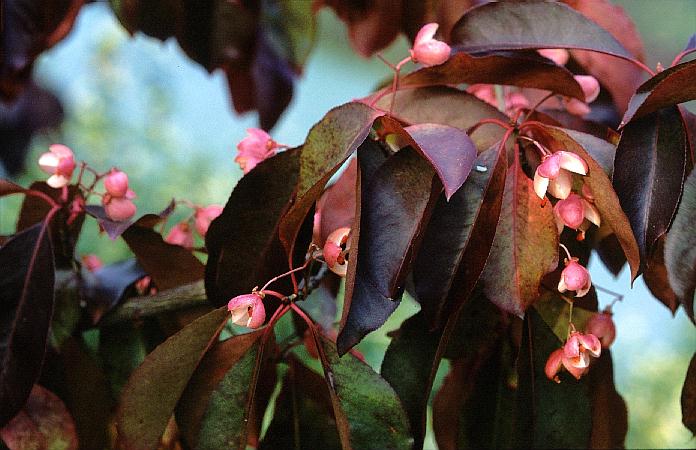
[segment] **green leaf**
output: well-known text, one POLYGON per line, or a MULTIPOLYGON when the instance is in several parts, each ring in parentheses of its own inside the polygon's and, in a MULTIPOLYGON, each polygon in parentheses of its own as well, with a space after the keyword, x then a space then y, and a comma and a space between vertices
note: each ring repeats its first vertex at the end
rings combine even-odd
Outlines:
POLYGON ((696 59, 666 69, 648 80, 639 87, 631 99, 626 112, 622 120, 623 125, 663 108, 696 99, 696 85, 693 81, 696 77, 696 59))
POLYGON ((361 103, 351 102, 332 109, 316 124, 312 127, 302 148, 299 165, 299 177, 297 189, 293 204, 281 219, 279 231, 280 238, 288 254, 292 253, 299 228, 313 205, 320 197, 328 181, 366 138, 373 123, 382 113, 361 103))
MULTIPOLYGON (((590 150, 587 150, 571 136, 581 136, 577 133, 571 134, 567 130, 554 127, 545 126, 539 129, 543 135, 542 140, 550 149, 571 151, 581 157, 588 165, 588 174, 583 177, 583 181, 590 189, 594 197, 595 205, 600 213, 602 222, 608 224, 615 234, 625 254, 631 268, 632 279, 636 278, 639 272, 640 264, 639 250, 628 219, 622 209, 610 179, 606 174, 604 169, 591 155, 590 150)), ((582 141, 590 143, 585 134, 582 141)), ((591 153, 600 154, 595 149, 591 153)), ((588 148, 595 148, 593 145, 588 148)))
POLYGON ((613 181, 613 186, 630 223, 637 242, 643 265, 653 252, 657 239, 669 230, 678 206, 686 171, 688 156, 688 143, 684 127, 678 108, 674 106, 660 110, 631 123, 624 128, 616 153, 613 181))
POLYGON ((539 287, 542 277, 556 268, 558 259, 558 236, 551 205, 547 202, 542 203, 534 191, 532 181, 524 173, 518 163, 514 163, 507 171, 499 222, 486 266, 481 276, 486 296, 503 310, 520 316, 524 316, 524 312, 539 296, 539 287))
POLYGON ((224 305, 234 296, 250 292, 254 287, 287 270, 287 254, 282 248, 277 235, 278 224, 289 203, 296 188, 299 170, 300 149, 290 149, 262 162, 240 180, 231 195, 221 215, 212 222, 206 236, 206 246, 209 252, 205 273, 205 284, 207 297, 216 305, 224 305))
POLYGON ((696 290, 696 233, 694 233, 694 223, 696 223, 696 171, 692 171, 686 180, 680 205, 671 228, 666 238, 664 257, 669 283, 689 316, 694 321, 694 294, 696 290))
POLYGON ((116 415, 117 445, 130 450, 149 450, 156 447, 180 397, 201 359, 214 342, 225 323, 229 313, 226 308, 219 308, 197 319, 158 346, 132 374, 122 393, 119 406, 116 415))
MULTIPOLYGON (((560 297, 559 293, 555 291, 545 290, 534 306, 536 311, 546 324, 553 332, 559 340, 564 341, 568 336, 568 325, 569 311, 570 307, 568 303, 560 297)), ((586 322, 596 313, 574 305, 572 315, 573 323, 578 330, 584 330, 586 322)))
POLYGON ((472 53, 506 50, 561 48, 591 50, 633 60, 633 55, 624 48, 611 34, 578 12, 563 4, 554 2, 500 2, 485 4, 471 9, 454 25, 451 35, 451 42, 461 50, 472 53))
MULTIPOLYGON (((420 88, 406 89, 397 91, 394 106, 393 115, 400 121, 410 125, 422 123, 435 123, 452 126, 464 131, 468 130, 482 119, 487 118, 494 118, 504 122, 509 120, 507 116, 491 105, 464 91, 455 88, 444 86, 432 86, 420 88)), ((502 128, 494 124, 483 124, 470 136, 480 153, 501 140, 504 133, 502 128)), ((389 94, 381 99, 376 106, 383 109, 388 109, 393 95, 389 94)))
POLYGON ((409 431, 408 419, 402 405, 390 385, 366 364, 350 354, 339 358, 335 344, 322 336, 317 344, 323 348, 322 361, 325 379, 330 393, 339 434, 343 449, 410 449, 413 443, 413 439, 409 431))
POLYGON ((579 85, 568 70, 553 63, 537 54, 501 53, 479 56, 475 56, 462 52, 453 54, 444 64, 423 68, 404 76, 399 84, 400 88, 413 88, 437 85, 455 85, 463 83, 470 84, 482 83, 508 85, 548 90, 559 94, 584 100, 584 95, 579 85))

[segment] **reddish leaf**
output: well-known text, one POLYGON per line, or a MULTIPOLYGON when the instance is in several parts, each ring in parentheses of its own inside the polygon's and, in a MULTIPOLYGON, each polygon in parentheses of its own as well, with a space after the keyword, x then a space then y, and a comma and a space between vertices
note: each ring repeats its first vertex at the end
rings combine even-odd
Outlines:
POLYGON ((190 324, 158 346, 132 374, 122 393, 116 416, 117 442, 120 448, 132 450, 139 449, 147 450, 156 447, 180 397, 194 372, 206 352, 216 340, 230 313, 223 307, 201 317, 190 324))
POLYGON ((500 218, 489 257, 482 275, 485 295, 503 310, 522 316, 527 308, 538 298, 540 281, 544 275, 556 268, 558 260, 558 235, 555 224, 551 205, 547 202, 543 204, 534 191, 532 183, 516 162, 507 171, 500 218))
POLYGON ((39 450, 57 448, 68 450, 78 450, 78 441, 74 421, 62 401, 53 393, 38 385, 34 385, 30 395, 23 409, 6 425, 0 429, 0 436, 10 450, 25 450, 34 449, 39 450))
POLYGON ((399 84, 400 88, 408 87, 412 88, 439 85, 447 85, 484 83, 508 85, 531 88, 545 89, 553 92, 575 98, 584 99, 584 94, 570 72, 537 54, 499 53, 480 56, 475 56, 462 52, 452 54, 447 62, 437 66, 422 68, 403 77, 399 84))
POLYGON ((0 251, 0 292, 0 361, 0 426, 6 424, 23 406, 40 374, 42 363, 46 349, 46 341, 54 304, 54 259, 48 231, 48 223, 44 222, 28 228, 7 241, 0 251))
POLYGON ((0 179, 0 197, 17 193, 22 193, 26 192, 26 188, 4 179, 0 179))
POLYGON ((127 228, 121 235, 135 255, 138 262, 145 272, 150 275, 159 289, 166 290, 203 279, 204 275, 204 265, 188 250, 180 246, 166 243, 160 234, 152 229, 149 222, 154 222, 158 216, 146 215, 127 228))
POLYGON ((462 405, 467 395, 467 391, 466 387, 472 385, 469 382, 470 374, 466 372, 467 367, 463 363, 454 362, 453 366, 444 380, 440 390, 435 394, 433 402, 433 429, 439 450, 458 450, 460 422, 460 413, 462 405))
POLYGON ((590 448, 600 449, 605 448, 624 448, 625 440, 628 429, 628 421, 626 405, 622 397, 616 390, 614 383, 613 365, 610 351, 603 349, 600 358, 594 362, 586 377, 590 387, 592 406, 592 430, 590 444, 590 448))
MULTIPOLYGON (((622 60, 603 54, 590 51, 572 50, 571 54, 573 59, 589 74, 595 76, 611 95, 614 104, 619 111, 624 112, 629 100, 642 80, 644 73, 640 67, 628 61, 622 60)), ((564 2, 606 30, 638 60, 644 61, 644 49, 639 33, 630 17, 621 6, 613 4, 608 0, 564 0, 564 2)))
POLYGON ((669 283, 685 309, 689 317, 694 321, 694 296, 696 288, 696 235, 694 231, 694 223, 696 223, 696 171, 692 171, 686 180, 680 205, 671 228, 666 239, 664 257, 669 283))
POLYGON ((264 336, 269 336, 265 328, 230 338, 214 346, 203 358, 188 384, 177 407, 177 420, 188 443, 192 448, 208 449, 231 448, 246 449, 248 434, 258 436, 264 409, 252 415, 253 405, 259 391, 265 391, 267 400, 275 385, 275 365, 265 364, 269 355, 265 352, 266 343, 264 336), (257 389, 259 384, 266 385, 267 389, 257 389), (267 368, 260 378, 261 369, 267 368))
POLYGON ((320 354, 325 378, 331 398, 341 444, 344 449, 382 448, 397 449, 411 449, 413 440, 409 431, 408 419, 399 400, 390 385, 367 365, 351 354, 339 357, 336 347, 331 341, 323 337, 315 336, 316 347, 324 349, 320 354))
POLYGON ((292 205, 282 218, 279 227, 280 238, 288 254, 292 253, 298 231, 308 212, 321 195, 327 182, 366 138, 373 123, 382 113, 361 103, 351 102, 335 108, 330 111, 311 129, 303 146, 300 157, 299 178, 296 195, 292 205))
POLYGON ((426 230, 422 246, 414 263, 414 282, 419 301, 431 327, 439 327, 469 296, 483 269, 491 247, 499 217, 504 187, 507 159, 500 156, 503 152, 496 145, 479 156, 475 163, 476 168, 460 190, 447 202, 441 197, 436 206, 431 220, 426 230))
POLYGON ((621 124, 626 124, 635 119, 640 118, 665 107, 696 99, 696 85, 693 81, 696 77, 696 59, 666 69, 641 85, 631 99, 621 124))
MULTIPOLYGON (((553 150, 567 150, 577 154, 587 163, 589 168, 587 176, 583 177, 583 182, 587 184, 595 198, 595 205, 599 210, 603 223, 607 223, 615 234, 625 254, 631 268, 632 279, 636 278, 639 272, 640 260, 638 246, 631 230, 630 224, 619 203, 619 199, 614 191, 610 180, 603 169, 585 149, 568 134, 567 130, 551 127, 544 127, 539 129, 545 137, 540 138, 553 150)), ((579 136, 578 131, 573 136, 579 136)), ((614 167, 614 173, 618 170, 614 167)))
MULTIPOLYGON (((494 118, 504 122, 509 120, 507 116, 489 104, 462 90, 444 86, 432 86, 430 87, 398 90, 394 104, 394 117, 403 123, 410 125, 425 123, 435 123, 452 126, 464 131, 468 130, 482 119, 487 118, 494 118)), ((505 131, 495 124, 483 124, 470 136, 479 152, 486 150, 502 138, 505 131)), ((392 95, 387 95, 377 103, 378 107, 385 109, 389 108, 392 95)))
POLYGON ((318 235, 314 236, 314 242, 321 246, 323 246, 328 235, 339 228, 344 227, 351 227, 354 221, 356 202, 357 162, 357 158, 353 158, 349 163, 345 170, 335 183, 326 189, 317 203, 317 210, 320 216, 320 224, 318 232, 318 235))
POLYGON ((685 426, 694 434, 696 434, 696 353, 695 353, 689 365, 682 390, 681 397, 682 421, 685 426))
POLYGON ((683 123, 676 107, 671 107, 630 123, 624 129, 616 152, 613 182, 613 186, 631 224, 638 246, 643 264, 653 251, 656 240, 669 229, 677 208, 685 175, 688 146, 683 123))
MULTIPOLYGON (((80 191, 76 186, 72 185, 68 187, 68 195, 67 202, 56 214, 50 224, 50 231, 55 259, 55 264, 58 269, 72 270, 74 257, 74 250, 84 221, 85 215, 81 213, 74 217, 72 222, 68 224, 71 214, 70 207, 73 200, 83 197, 80 191)), ((52 207, 43 199, 32 195, 28 195, 24 198, 17 222, 17 231, 21 231, 43 221, 52 207)), ((59 203, 63 190, 51 188, 44 182, 33 182, 29 189, 45 194, 59 203)))
POLYGON ((205 275, 206 294, 213 304, 222 305, 236 295, 250 292, 254 287, 287 270, 287 257, 277 237, 277 229, 281 216, 286 210, 296 187, 298 177, 300 149, 293 149, 281 153, 259 164, 249 173, 241 179, 233 191, 223 212, 211 225, 206 236, 206 244, 209 254, 205 275))
MULTIPOLYGON (((596 248, 597 253, 605 267, 617 278, 627 261, 617 237, 612 233, 599 241, 596 248)), ((644 276, 648 276, 645 273, 644 276)))
POLYGON ((461 50, 472 53, 506 50, 562 48, 591 50, 633 60, 633 55, 624 48, 613 36, 593 22, 567 6, 559 3, 549 2, 502 2, 484 4, 468 11, 452 29, 452 43, 458 46, 461 50))
POLYGON ((667 269, 665 265, 664 252, 665 240, 667 235, 662 235, 657 241, 655 245, 655 249, 646 262, 643 275, 643 279, 650 292, 668 308, 674 315, 679 305, 679 299, 673 290, 669 282, 667 269))
POLYGON ((6 0, 2 6, 2 18, 3 26, 0 30, 0 54, 4 55, 0 62, 0 99, 5 100, 10 100, 16 97, 28 82, 32 71, 33 62, 40 52, 54 45, 68 34, 84 1, 85 0, 54 0, 48 1, 26 0, 6 0))
MULTIPOLYGON (((341 355, 358 343, 365 335, 381 326, 396 308, 403 292, 404 280, 410 268, 441 187, 433 184, 434 169, 414 150, 408 147, 392 156, 378 168, 361 193, 359 246, 363 251, 357 251, 357 265, 354 280, 347 279, 346 295, 344 309, 348 304, 348 311, 337 342, 341 355)), ((356 255, 353 245, 356 240, 351 237, 351 254, 356 255)))
POLYGON ((431 123, 412 125, 404 129, 395 121, 384 117, 380 122, 383 128, 382 132, 395 133, 402 137, 401 146, 409 145, 420 153, 430 164, 437 174, 444 187, 445 195, 448 200, 462 185, 470 173, 477 154, 476 147, 467 134, 454 127, 431 123))

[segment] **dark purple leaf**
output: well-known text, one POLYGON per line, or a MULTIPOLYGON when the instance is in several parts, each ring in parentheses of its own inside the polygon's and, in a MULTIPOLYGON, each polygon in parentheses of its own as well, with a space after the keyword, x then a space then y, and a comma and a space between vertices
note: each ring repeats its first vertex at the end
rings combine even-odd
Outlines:
POLYGON ((696 223, 696 171, 692 171, 686 180, 680 205, 671 228, 665 241, 664 257, 669 283, 685 309, 689 317, 694 321, 694 296, 696 288, 696 233, 694 233, 694 223, 696 223))
POLYGON ((593 363, 592 368, 587 375, 592 405, 592 428, 590 444, 590 448, 624 448, 626 435, 628 430, 628 415, 626 405, 623 399, 616 389, 614 382, 614 372, 611 355, 609 349, 603 349, 600 357, 593 363))
POLYGON ((605 267, 617 278, 627 261, 619 241, 615 234, 610 234, 610 235, 600 240, 596 247, 597 253, 605 267))
POLYGON ((281 240, 288 253, 292 252, 298 231, 308 212, 320 197, 328 181, 366 138, 375 119, 383 114, 361 103, 351 102, 332 109, 311 129, 301 150, 297 191, 293 203, 281 220, 279 231, 281 240))
POLYGON ((332 406, 331 400, 323 378, 318 374, 305 366, 296 358, 291 355, 288 362, 288 370, 283 381, 282 388, 276 400, 273 418, 260 445, 258 450, 273 450, 286 448, 317 449, 324 449, 329 450, 341 448, 332 406), (298 442, 300 447, 295 447, 298 442))
POLYGON ((203 279, 204 275, 204 265, 188 250, 183 247, 165 242, 160 234, 151 228, 154 217, 149 217, 146 214, 122 233, 122 237, 136 256, 137 261, 146 273, 150 275, 159 289, 166 290, 203 279))
POLYGON ((613 186, 629 221, 637 242, 643 264, 652 253, 656 240, 668 230, 677 208, 685 175, 688 145, 683 124, 677 107, 671 107, 632 122, 624 128, 617 150, 614 167, 613 186))
POLYGON ((278 238, 278 224, 296 189, 299 172, 300 149, 293 149, 281 153, 259 164, 239 181, 232 193, 222 214, 212 222, 206 236, 206 244, 209 254, 205 276, 206 293, 210 301, 217 305, 224 305, 234 296, 250 292, 256 286, 261 286, 269 279, 288 270, 288 258, 278 238))
POLYGON ((132 374, 122 393, 119 406, 116 414, 117 446, 131 450, 149 450, 156 447, 182 393, 207 350, 214 344, 229 314, 226 308, 220 308, 200 317, 158 346, 132 374))
POLYGON ((459 191, 447 202, 441 197, 436 206, 423 238, 423 244, 414 263, 414 283, 418 299, 431 327, 440 327, 454 310, 468 298, 482 271, 489 253, 499 217, 506 172, 506 158, 500 156, 502 152, 497 144, 479 156, 475 163, 475 169, 459 191))
POLYGON ((27 189, 10 181, 4 179, 0 179, 0 197, 2 197, 13 194, 18 193, 24 193, 27 189))
POLYGON ((423 68, 404 76, 400 83, 401 88, 408 87, 412 88, 439 85, 454 85, 464 83, 470 84, 483 83, 509 85, 530 88, 544 89, 560 94, 585 100, 580 87, 568 70, 555 64, 537 54, 525 53, 499 53, 477 56, 462 52, 453 54, 447 62, 437 66, 423 68))
POLYGON ((2 27, 0 27, 0 52, 3 56, 0 62, 0 100, 10 100, 15 98, 29 81, 31 75, 33 63, 39 53, 54 45, 69 33, 84 0, 52 0, 48 1, 30 0, 5 0, 2 5, 2 27))
POLYGON ((542 203, 538 196, 534 193, 532 182, 516 162, 508 168, 507 172, 500 216, 489 257, 481 277, 486 295, 495 304, 506 311, 523 317, 524 311, 539 297, 539 287, 542 277, 556 268, 558 260, 558 234, 555 224, 551 205, 547 202, 542 203))
POLYGON ((667 235, 660 236, 655 245, 655 249, 646 262, 643 275, 643 279, 650 292, 668 308, 674 316, 680 303, 679 299, 673 290, 670 284, 664 257, 664 248, 667 235))
POLYGON ((46 348, 46 341, 53 312, 54 294, 54 260, 49 234, 48 223, 44 222, 28 228, 7 241, 0 251, 0 267, 4 267, 0 274, 0 358, 2 362, 0 369, 0 426, 4 425, 22 408, 39 376, 46 348))
MULTIPOLYGON (((464 91, 446 86, 432 86, 423 88, 405 89, 397 92, 394 104, 393 117, 397 118, 400 122, 412 125, 423 123, 434 123, 451 126, 466 131, 483 119, 488 118, 494 118, 504 122, 510 119, 506 115, 487 103, 464 91)), ((486 150, 501 139, 504 133, 502 128, 494 124, 483 124, 470 136, 479 152, 486 150)), ((393 95, 387 95, 375 105, 383 109, 388 109, 393 95)))
POLYGON ((452 43, 462 50, 471 53, 476 53, 505 50, 560 48, 591 50, 616 56, 630 60, 635 58, 611 34, 568 6, 553 2, 502 2, 484 4, 468 11, 452 29, 452 43))
POLYGON ((85 208, 86 213, 95 218, 98 222, 101 228, 106 232, 110 239, 115 240, 125 232, 133 223, 131 220, 119 221, 113 221, 107 216, 103 207, 99 205, 86 205, 85 208))
POLYGON ((129 259, 105 266, 97 270, 92 274, 87 274, 84 278, 84 295, 90 315, 94 323, 98 322, 101 317, 117 305, 132 285, 147 274, 138 264, 135 259, 129 259))
POLYGON ((622 120, 622 124, 626 124, 663 108, 696 99, 696 85, 693 81, 696 77, 696 59, 665 69, 641 85, 631 99, 622 120))
POLYGON ((270 130, 275 124, 292 99, 294 79, 295 75, 289 61, 281 56, 269 41, 268 37, 262 35, 258 38, 255 56, 251 71, 254 78, 256 105, 259 115, 260 127, 265 130, 270 130))
POLYGON ((434 170, 414 149, 407 147, 392 156, 376 170, 371 179, 366 178, 361 186, 359 246, 360 250, 355 251, 355 236, 351 237, 351 254, 358 257, 354 279, 347 277, 345 308, 343 326, 337 340, 339 351, 342 355, 359 342, 365 335, 381 326, 396 308, 403 292, 405 278, 410 268, 441 187, 439 182, 433 183, 434 170))
POLYGON ((682 390, 681 397, 682 423, 694 434, 696 434, 696 353, 695 353, 689 365, 682 390))

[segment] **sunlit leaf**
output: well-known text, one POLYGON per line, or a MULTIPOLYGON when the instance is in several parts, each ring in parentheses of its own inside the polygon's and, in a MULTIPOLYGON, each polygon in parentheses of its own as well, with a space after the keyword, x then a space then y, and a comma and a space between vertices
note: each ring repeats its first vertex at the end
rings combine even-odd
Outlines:
POLYGON ((53 311, 54 297, 54 262, 52 248, 49 236, 48 224, 44 222, 32 226, 14 236, 0 248, 0 267, 4 267, 0 274, 0 359, 2 363, 0 367, 0 426, 8 422, 23 406, 30 394, 32 388, 39 376, 46 348, 46 341, 53 311))

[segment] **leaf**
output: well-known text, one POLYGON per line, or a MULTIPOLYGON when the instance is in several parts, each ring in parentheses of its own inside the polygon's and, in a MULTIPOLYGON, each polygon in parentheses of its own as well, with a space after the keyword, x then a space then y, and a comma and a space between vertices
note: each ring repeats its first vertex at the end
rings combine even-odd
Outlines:
POLYGON ((565 5, 553 2, 502 2, 485 4, 471 9, 455 25, 452 31, 452 43, 461 50, 472 53, 506 50, 561 48, 591 50, 633 60, 633 55, 624 48, 612 35, 584 16, 565 5))
POLYGON ((463 52, 454 53, 444 64, 420 69, 405 76, 399 83, 400 88, 413 88, 437 85, 454 85, 464 83, 471 84, 482 83, 507 85, 548 90, 563 95, 580 99, 584 99, 584 95, 579 85, 568 70, 553 63, 537 54, 527 53, 498 53, 486 55, 471 55, 465 48, 463 52))
POLYGON ((676 212, 685 175, 688 146, 683 125, 677 107, 671 107, 633 122, 624 128, 617 150, 614 170, 613 185, 622 207, 629 220, 637 242, 643 264, 653 251, 656 240, 668 230, 676 212))
POLYGON ((609 349, 603 349, 600 357, 593 364, 591 369, 586 375, 590 391, 592 406, 592 430, 590 444, 590 448, 624 448, 628 427, 628 414, 625 402, 616 389, 614 382, 612 358, 609 349))
POLYGON ((402 138, 401 146, 409 145, 420 153, 430 164, 442 182, 447 200, 461 187, 471 171, 477 152, 475 145, 466 133, 454 127, 431 123, 412 125, 404 129, 396 121, 385 118, 379 121, 383 127, 382 132, 395 133, 402 138))
POLYGON ((27 189, 23 187, 5 179, 0 179, 0 197, 2 197, 13 194, 18 193, 23 193, 27 191, 27 189))
POLYGON ((122 393, 119 406, 116 414, 117 442, 120 448, 149 450, 157 445, 177 403, 189 380, 205 353, 215 341, 229 314, 226 308, 220 308, 197 319, 157 347, 133 373, 122 393))
POLYGON ((133 224, 132 220, 116 221, 111 220, 107 215, 102 205, 85 205, 85 212, 96 219, 101 229, 105 231, 111 240, 115 240, 133 224))
POLYGON ((626 124, 663 108, 696 99, 696 87, 693 82, 696 77, 696 59, 665 69, 641 85, 631 99, 622 120, 622 124, 626 124))
POLYGON ((415 442, 415 448, 422 448, 423 442, 425 436, 427 403, 432 385, 432 372, 437 370, 437 366, 433 369, 434 364, 439 365, 439 359, 436 355, 442 332, 429 332, 428 320, 423 313, 419 313, 405 320, 397 332, 397 336, 393 338, 384 356, 380 371, 383 378, 392 386, 401 402, 408 417, 415 442))
MULTIPOLYGON (((410 449, 414 440, 410 435, 407 416, 399 400, 390 385, 366 364, 350 354, 339 357, 336 347, 330 340, 323 337, 315 343, 324 350, 320 354, 326 382, 329 388, 340 439, 344 449, 410 449)), ((316 335, 315 340, 319 339, 316 335)))
POLYGON ((696 223, 696 171, 692 171, 686 180, 680 205, 670 231, 667 235, 665 243, 664 257, 669 283, 690 318, 694 321, 694 295, 696 288, 696 235, 694 231, 694 223, 696 223))
MULTIPOLYGON (((544 292, 534 306, 535 310, 544 322, 552 331, 560 341, 565 341, 568 336, 568 320, 570 307, 566 301, 562 299, 557 291, 545 289, 544 292)), ((596 313, 575 305, 572 312, 573 323, 578 330, 584 330, 586 322, 596 313)))
MULTIPOLYGON (((615 234, 631 267, 632 281, 636 278, 639 272, 640 260, 638 247, 627 217, 619 202, 619 198, 604 170, 584 148, 577 142, 563 129, 545 126, 539 129, 546 138, 544 143, 553 150, 565 150, 573 152, 582 158, 588 165, 588 174, 583 177, 583 181, 589 188, 594 196, 595 205, 599 211, 603 222, 609 225, 615 234)), ((615 178, 617 169, 615 164, 614 171, 615 178)), ((579 136, 577 131, 574 136, 579 136)))
POLYGON ((300 149, 293 149, 281 153, 260 163, 249 173, 241 179, 233 191, 221 215, 212 222, 206 237, 206 244, 209 254, 205 272, 206 295, 214 305, 225 305, 229 299, 237 295, 250 292, 254 286, 261 285, 267 280, 287 270, 287 257, 277 237, 278 224, 296 188, 299 170, 300 149))
POLYGON ((53 46, 69 33, 84 0, 54 0, 48 1, 26 0, 11 0, 3 3, 3 26, 0 36, 0 54, 4 55, 0 63, 0 99, 5 101, 14 99, 24 88, 29 81, 34 60, 42 51, 53 46))
POLYGON ((540 281, 544 275, 556 268, 558 259, 558 235, 555 224, 551 205, 547 202, 543 204, 534 192, 532 182, 524 173, 516 162, 507 170, 500 217, 488 260, 481 276, 486 296, 495 304, 506 311, 522 317, 527 308, 538 298, 540 281))
POLYGON ((160 234, 152 229, 150 222, 154 222, 159 219, 156 215, 144 215, 123 232, 122 237, 136 257, 139 264, 147 274, 151 276, 158 288, 162 290, 167 290, 203 279, 204 275, 204 265, 188 250, 183 247, 165 242, 160 234))
POLYGON ((282 388, 277 398, 272 421, 258 450, 288 449, 292 448, 312 450, 320 448, 329 450, 341 448, 331 401, 324 379, 319 375, 305 366, 296 357, 290 357, 288 363, 288 370, 283 381, 282 388))
POLYGON ((592 416, 589 385, 587 377, 577 381, 566 372, 560 373, 561 383, 556 383, 545 376, 544 369, 546 361, 551 352, 559 348, 562 343, 546 325, 534 309, 530 309, 525 320, 524 334, 520 351, 518 367, 519 380, 518 415, 521 419, 521 437, 530 441, 520 443, 522 447, 585 448, 589 446, 592 427, 592 416))
MULTIPOLYGON (((507 116, 492 106, 464 91, 446 86, 432 86, 420 88, 406 89, 397 91, 394 106, 393 116, 400 121, 410 125, 424 123, 435 123, 452 126, 464 131, 468 130, 482 119, 487 118, 493 118, 503 121, 509 120, 507 116)), ((471 138, 480 153, 501 140, 505 130, 494 124, 484 124, 471 134, 471 138)), ((388 109, 393 95, 389 94, 379 100, 376 106, 383 109, 388 109)))
POLYGON ((696 434, 696 353, 695 353, 689 365, 682 390, 681 397, 682 423, 694 434, 696 434))
POLYGON ((321 195, 327 182, 366 138, 374 120, 383 114, 361 103, 351 102, 332 109, 316 124, 312 127, 302 148, 299 166, 299 177, 296 196, 293 203, 281 220, 279 227, 280 238, 288 254, 292 253, 298 231, 308 212, 321 195))
POLYGON ((663 303, 674 315, 679 305, 679 299, 673 290, 669 282, 668 274, 664 259, 665 245, 666 238, 669 234, 662 236, 657 240, 653 254, 646 261, 643 279, 651 294, 663 303))
POLYGON ((85 274, 83 287, 84 295, 93 323, 97 323, 101 317, 117 305, 123 298, 129 287, 142 278, 147 275, 139 265, 135 259, 133 258, 105 266, 99 269, 92 274, 85 274))
POLYGON ((0 291, 0 386, 0 426, 4 425, 22 408, 30 394, 32 387, 40 375, 42 362, 45 354, 48 331, 53 312, 54 296, 54 262, 47 221, 30 227, 10 238, 0 250, 0 291))
POLYGON ((358 257, 354 280, 347 277, 344 309, 348 308, 337 343, 341 355, 358 343, 365 335, 381 326, 396 308, 403 292, 405 278, 409 270, 441 187, 433 185, 434 170, 413 148, 408 147, 393 155, 377 169, 371 179, 366 178, 365 189, 361 194, 360 211, 359 249, 354 249, 355 238, 351 236, 351 254, 358 257))
POLYGON ((177 420, 190 446, 197 449, 246 448, 247 436, 251 429, 260 427, 261 411, 258 420, 250 420, 258 384, 269 384, 269 395, 275 385, 275 365, 265 363, 269 355, 265 354, 267 329, 263 328, 249 333, 236 336, 219 343, 206 354, 193 375, 177 407, 177 420), (264 377, 259 377, 264 366, 273 371, 269 379, 268 369, 263 373, 264 377))
POLYGON ((418 300, 431 328, 442 325, 452 312, 468 298, 485 265, 493 240, 500 213, 507 161, 501 154, 500 145, 496 145, 479 155, 475 163, 475 169, 459 191, 447 202, 440 197, 424 235, 422 247, 415 259, 413 270, 414 283, 418 300))
POLYGON ((32 388, 31 393, 23 409, 6 425, 0 429, 0 436, 10 450, 45 449, 78 450, 78 440, 74 422, 63 402, 53 393, 37 384, 32 388))
MULTIPOLYGON (((645 72, 637 65, 625 60, 620 60, 608 55, 590 51, 572 50, 571 55, 574 61, 578 63, 586 73, 600 80, 601 85, 610 93, 613 103, 620 112, 625 111, 628 102, 643 78, 645 72)), ((564 2, 606 30, 638 60, 644 61, 644 50, 640 35, 633 21, 620 5, 613 4, 610 0, 594 0, 590 2, 579 0, 564 0, 564 2)))
MULTIPOLYGON (((84 214, 77 214, 69 224, 71 214, 70 207, 73 200, 83 198, 80 190, 74 185, 69 185, 68 190, 68 196, 64 206, 56 213, 50 225, 51 240, 55 257, 55 264, 57 269, 73 270, 74 251, 84 220, 84 214)), ((43 199, 32 195, 28 195, 24 198, 17 222, 17 231, 21 231, 43 221, 51 209, 50 205, 43 199)), ((29 189, 40 192, 60 203, 61 201, 62 190, 52 188, 44 182, 33 182, 29 189)))

